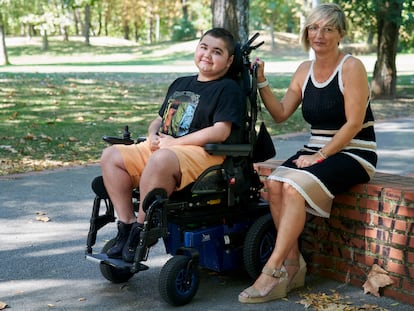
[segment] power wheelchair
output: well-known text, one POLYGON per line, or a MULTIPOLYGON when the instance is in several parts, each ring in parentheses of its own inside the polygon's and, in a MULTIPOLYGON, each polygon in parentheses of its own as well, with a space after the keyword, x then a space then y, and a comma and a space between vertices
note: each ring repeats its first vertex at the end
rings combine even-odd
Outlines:
MULTIPOLYGON (((197 292, 200 280, 199 267, 219 272, 234 270, 244 266, 249 276, 256 278, 273 250, 276 234, 267 202, 261 199, 260 190, 263 184, 253 166, 254 160, 253 153, 257 138, 256 125, 258 108, 257 103, 257 68, 252 65, 249 58, 251 51, 261 46, 264 42, 253 45, 258 33, 242 45, 238 44, 235 53, 235 59, 228 73, 239 82, 246 95, 245 125, 242 130, 244 144, 209 144, 204 147, 209 153, 227 155, 224 164, 208 168, 194 183, 168 197, 164 189, 154 189, 144 198, 143 208, 146 213, 146 218, 133 263, 127 263, 120 259, 107 258, 106 252, 115 242, 115 238, 107 242, 99 253, 93 253, 98 231, 107 224, 116 220, 113 205, 105 189, 101 175, 92 181, 92 188, 96 195, 94 200, 86 249, 86 259, 99 263, 101 274, 108 280, 115 283, 127 282, 134 274, 149 268, 142 263, 148 260, 150 249, 159 239, 163 239, 167 254, 173 255, 162 268, 159 278, 159 291, 162 298, 171 305, 183 305, 189 303, 197 292)), ((104 136, 104 140, 111 144, 121 143, 126 144, 133 144, 127 125, 122 138, 104 136)), ((133 189, 133 202, 137 212, 139 204, 139 189, 133 189)))

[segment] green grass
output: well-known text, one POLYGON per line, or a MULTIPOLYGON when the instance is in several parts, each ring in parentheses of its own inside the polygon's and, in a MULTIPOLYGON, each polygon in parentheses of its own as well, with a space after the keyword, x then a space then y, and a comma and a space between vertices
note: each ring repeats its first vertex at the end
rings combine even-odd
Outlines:
MULTIPOLYGON (((125 125, 129 125, 133 139, 146 133, 148 124, 156 115, 169 84, 180 74, 174 73, 18 73, 10 72, 0 73, 0 175, 38 170, 77 163, 89 163, 98 161, 105 144, 101 139, 103 135, 120 136, 125 125)), ((85 62, 85 58, 93 60, 96 55, 109 55, 123 53, 136 53, 142 56, 129 61, 125 61, 123 65, 150 64, 162 65, 174 60, 191 60, 193 56, 186 51, 172 53, 159 58, 151 57, 151 51, 169 46, 164 43, 155 47, 145 46, 138 49, 136 46, 104 47, 95 46, 87 47, 80 43, 51 42, 51 51, 47 52, 50 57, 66 55, 70 56, 77 55, 82 58, 85 66, 94 66, 110 64, 112 62, 99 64, 85 62)), ((262 111, 259 115, 259 120, 264 119, 272 135, 304 131, 308 129, 303 119, 299 110, 288 120, 281 125, 276 125, 262 105, 262 111)), ((280 98, 285 93, 292 75, 268 74, 268 78, 275 94, 280 98)), ((11 58, 29 56, 35 58, 43 54, 38 46, 20 46, 8 49, 11 58)), ((414 93, 413 88, 414 75, 405 75, 398 80, 400 93, 412 97, 414 93)), ((389 115, 387 101, 378 105, 378 111, 384 110, 384 115, 389 115)), ((404 116, 408 106, 403 103, 400 108, 404 116)), ((66 65, 61 62, 55 66, 66 65)))

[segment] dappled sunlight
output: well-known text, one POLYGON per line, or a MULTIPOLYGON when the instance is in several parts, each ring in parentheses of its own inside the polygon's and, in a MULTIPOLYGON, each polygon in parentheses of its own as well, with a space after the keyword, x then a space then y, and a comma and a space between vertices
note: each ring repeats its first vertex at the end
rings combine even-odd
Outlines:
POLYGON ((42 222, 36 220, 36 215, 35 213, 31 215, 23 214, 21 217, 12 219, 2 219, 2 225, 0 229, 0 243, 2 246, 2 251, 9 251, 29 247, 35 247, 37 248, 48 243, 56 243, 57 240, 61 243, 69 241, 69 242, 82 236, 87 232, 89 223, 85 221, 84 223, 68 223, 70 222, 58 223, 52 219, 53 215, 50 222, 42 222), (63 225, 66 230, 61 230, 63 225))
POLYGON ((79 246, 63 247, 56 247, 58 248, 40 250, 40 251, 29 252, 24 256, 27 257, 41 257, 59 255, 64 255, 78 253, 76 254, 81 253, 85 249, 84 245, 77 245, 79 246))
POLYGON ((392 120, 388 121, 384 124, 379 123, 375 125, 376 133, 385 133, 389 132, 394 133, 396 132, 413 133, 414 136, 414 130, 412 127, 412 120, 407 119, 407 121, 404 121, 404 119, 400 120, 397 122, 393 122, 392 120))

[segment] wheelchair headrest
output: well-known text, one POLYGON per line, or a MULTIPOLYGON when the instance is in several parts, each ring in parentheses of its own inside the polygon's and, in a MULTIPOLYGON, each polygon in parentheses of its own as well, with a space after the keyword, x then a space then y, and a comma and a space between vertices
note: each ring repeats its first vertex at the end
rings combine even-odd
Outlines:
POLYGON ((235 80, 238 80, 243 69, 243 60, 241 48, 241 44, 237 43, 235 47, 234 54, 234 59, 227 73, 227 76, 235 80))

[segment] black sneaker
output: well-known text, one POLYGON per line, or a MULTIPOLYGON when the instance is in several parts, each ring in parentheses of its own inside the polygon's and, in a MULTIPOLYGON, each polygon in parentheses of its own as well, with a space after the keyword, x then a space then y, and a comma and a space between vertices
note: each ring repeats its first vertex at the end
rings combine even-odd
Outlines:
POLYGON ((116 241, 115 243, 107 252, 108 257, 112 258, 116 258, 118 259, 122 258, 122 251, 125 245, 126 244, 132 228, 134 224, 126 224, 120 221, 118 221, 117 225, 118 229, 118 233, 116 237, 116 241))
POLYGON ((135 257, 136 249, 139 243, 140 239, 140 234, 143 228, 143 224, 135 223, 132 226, 128 239, 122 250, 122 257, 125 262, 133 262, 135 257))

